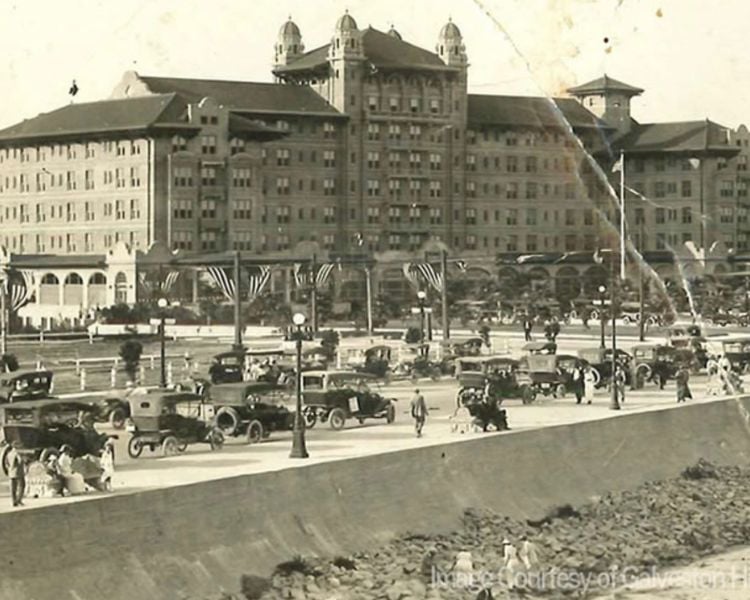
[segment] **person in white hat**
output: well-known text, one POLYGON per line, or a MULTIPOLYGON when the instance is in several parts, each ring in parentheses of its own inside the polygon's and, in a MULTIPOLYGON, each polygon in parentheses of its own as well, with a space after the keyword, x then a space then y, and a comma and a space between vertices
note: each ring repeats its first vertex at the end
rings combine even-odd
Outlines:
POLYGON ((506 581, 508 588, 512 590, 516 587, 516 580, 517 574, 522 570, 522 564, 518 557, 518 551, 508 538, 504 538, 502 543, 503 545, 503 558, 504 562, 503 567, 506 581))

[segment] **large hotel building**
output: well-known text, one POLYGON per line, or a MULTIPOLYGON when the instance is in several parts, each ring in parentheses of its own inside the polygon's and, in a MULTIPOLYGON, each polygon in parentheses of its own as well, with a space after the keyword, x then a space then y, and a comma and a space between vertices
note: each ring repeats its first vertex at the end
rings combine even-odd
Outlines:
MULTIPOLYGON (((497 275, 501 270, 538 269, 559 287, 579 289, 582 280, 597 281, 599 266, 566 259, 566 255, 616 245, 618 176, 611 171, 622 150, 625 158, 627 223, 631 241, 659 272, 672 270, 672 255, 687 243, 725 253, 728 263, 717 262, 710 269, 723 269, 748 250, 748 162, 750 134, 744 126, 734 131, 708 120, 642 124, 631 117, 631 101, 644 91, 606 76, 570 89, 568 98, 555 98, 468 94, 468 56, 458 25, 448 22, 438 33, 434 53, 406 42, 396 30, 360 29, 350 14, 337 20, 329 43, 307 52, 299 27, 290 20, 282 25, 274 50, 273 83, 167 78, 126 72, 108 100, 67 105, 0 131, 0 240, 6 251, 3 260, 36 270, 36 313, 47 318, 70 318, 91 306, 137 299, 136 266, 122 267, 157 240, 185 254, 240 250, 271 258, 298 256, 313 249, 330 258, 367 254, 380 262, 373 275, 379 292, 398 294, 406 290, 400 263, 422 257, 427 248, 444 247, 477 274, 497 275), (538 254, 557 258, 519 261, 517 257, 538 254)), ((336 284, 343 300, 362 295, 362 276, 343 272, 336 284)), ((283 269, 276 273, 275 286, 291 280, 283 269)))

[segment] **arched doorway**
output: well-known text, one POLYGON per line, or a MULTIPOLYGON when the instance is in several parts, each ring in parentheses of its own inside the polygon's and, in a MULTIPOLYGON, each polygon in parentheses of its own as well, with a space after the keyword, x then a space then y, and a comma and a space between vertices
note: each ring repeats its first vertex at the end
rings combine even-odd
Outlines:
POLYGON ((128 285, 127 276, 123 272, 118 272, 115 278, 114 287, 115 285, 114 294, 114 300, 116 304, 122 304, 128 302, 128 285))
POLYGON ((89 276, 87 291, 87 307, 100 307, 106 305, 106 277, 103 273, 97 272, 89 276))
POLYGON ((555 288, 556 296, 560 299, 567 300, 571 300, 577 297, 581 291, 581 278, 576 268, 569 266, 559 268, 555 277, 555 288))
POLYGON ((63 304, 66 305, 81 306, 83 302, 83 279, 78 273, 72 272, 67 275, 64 281, 63 290, 63 304))
POLYGON ((54 305, 59 305, 60 300, 59 291, 59 279, 52 273, 47 273, 40 279, 39 294, 39 304, 54 305))

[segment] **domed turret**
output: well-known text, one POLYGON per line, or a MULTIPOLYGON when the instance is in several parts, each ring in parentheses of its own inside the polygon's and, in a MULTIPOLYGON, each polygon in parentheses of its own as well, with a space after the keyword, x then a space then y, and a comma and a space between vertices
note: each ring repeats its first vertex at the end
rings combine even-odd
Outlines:
POLYGON ((449 17, 449 22, 443 26, 440 32, 439 37, 443 39, 456 39, 461 40, 462 36, 460 30, 452 21, 449 17))
POLYGON ((449 22, 441 28, 438 38, 438 42, 436 46, 436 50, 440 58, 449 66, 463 66, 467 64, 467 59, 460 29, 450 19, 449 22))
POLYGON ((402 41, 402 37, 394 27, 392 24, 388 32, 388 35, 395 38, 402 41))
POLYGON ((339 32, 350 31, 354 31, 358 30, 357 24, 353 17, 348 13, 347 9, 345 13, 342 17, 340 17, 336 23, 336 31, 339 32))
POLYGON ((275 55, 274 62, 275 66, 279 66, 286 65, 298 58, 305 51, 300 30, 290 17, 281 27, 277 38, 277 42, 274 47, 275 55))

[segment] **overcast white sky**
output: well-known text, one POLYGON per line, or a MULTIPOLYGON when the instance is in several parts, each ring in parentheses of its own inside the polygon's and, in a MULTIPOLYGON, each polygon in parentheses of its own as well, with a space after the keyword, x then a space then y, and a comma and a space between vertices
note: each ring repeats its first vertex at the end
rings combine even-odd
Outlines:
POLYGON ((560 94, 565 88, 599 76, 604 73, 647 90, 634 104, 634 115, 640 122, 711 118, 731 127, 750 122, 750 64, 746 31, 750 22, 750 0, 210 0, 0 0, 0 45, 4 58, 0 70, 3 99, 0 105, 0 128, 68 103, 67 90, 75 77, 80 89, 76 102, 106 98, 126 69, 153 75, 271 81, 272 50, 279 28, 290 14, 299 26, 308 50, 329 42, 337 18, 348 8, 361 29, 369 25, 385 31, 392 22, 405 40, 433 51, 440 27, 451 17, 463 33, 470 62, 469 89, 476 93, 525 94, 560 94))

